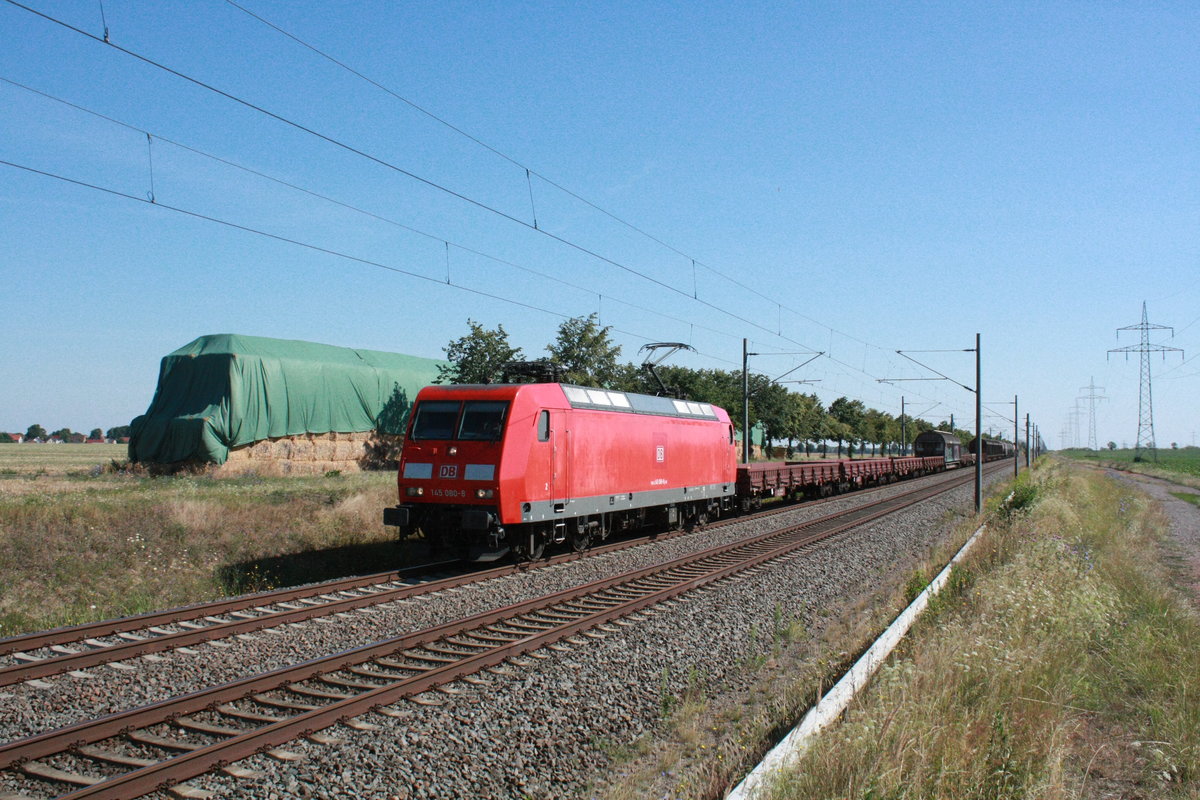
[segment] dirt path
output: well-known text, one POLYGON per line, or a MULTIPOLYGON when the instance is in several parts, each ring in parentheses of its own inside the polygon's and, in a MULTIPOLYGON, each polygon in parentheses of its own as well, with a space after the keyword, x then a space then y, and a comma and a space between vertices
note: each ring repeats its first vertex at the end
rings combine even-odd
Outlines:
POLYGON ((1135 473, 1106 470, 1107 474, 1114 479, 1133 486, 1157 500, 1169 522, 1169 536, 1167 542, 1167 558, 1178 567, 1182 578, 1196 603, 1200 606, 1200 507, 1173 496, 1170 492, 1200 494, 1196 489, 1157 478, 1135 473))

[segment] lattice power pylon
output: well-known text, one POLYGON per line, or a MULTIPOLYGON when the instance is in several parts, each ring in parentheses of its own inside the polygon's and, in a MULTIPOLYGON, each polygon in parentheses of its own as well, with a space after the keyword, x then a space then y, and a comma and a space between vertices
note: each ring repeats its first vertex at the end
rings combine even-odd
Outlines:
POLYGON ((1125 353, 1138 352, 1141 356, 1141 380, 1139 398, 1139 422, 1135 455, 1135 460, 1140 459, 1145 451, 1149 450, 1153 458, 1157 461, 1153 421, 1151 374, 1149 355, 1152 352, 1162 352, 1164 360, 1167 352, 1179 352, 1182 358, 1183 350, 1150 342, 1150 330, 1170 330, 1173 338, 1173 327, 1148 323, 1146 303, 1143 302, 1142 320, 1140 324, 1117 329, 1118 341, 1120 332, 1127 330, 1140 332, 1140 344, 1111 349, 1107 353, 1125 353))
POLYGON ((1089 426, 1088 443, 1088 449, 1094 451, 1098 450, 1098 445, 1096 431, 1095 402, 1108 399, 1103 395, 1097 394, 1097 390, 1103 391, 1105 387, 1098 387, 1094 385, 1094 377, 1091 378, 1089 386, 1080 388, 1081 392, 1086 391, 1088 394, 1082 395, 1077 399, 1088 401, 1089 426))

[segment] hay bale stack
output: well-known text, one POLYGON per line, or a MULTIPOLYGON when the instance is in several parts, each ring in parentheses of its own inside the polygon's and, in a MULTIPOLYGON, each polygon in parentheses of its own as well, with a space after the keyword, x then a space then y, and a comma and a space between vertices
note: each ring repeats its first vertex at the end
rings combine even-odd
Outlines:
POLYGON ((368 469, 395 469, 404 437, 369 431, 365 432, 339 432, 320 434, 303 434, 264 440, 252 444, 230 449, 226 462, 212 470, 212 474, 219 476, 243 475, 250 473, 265 475, 299 475, 322 474, 335 470, 347 473, 368 469))

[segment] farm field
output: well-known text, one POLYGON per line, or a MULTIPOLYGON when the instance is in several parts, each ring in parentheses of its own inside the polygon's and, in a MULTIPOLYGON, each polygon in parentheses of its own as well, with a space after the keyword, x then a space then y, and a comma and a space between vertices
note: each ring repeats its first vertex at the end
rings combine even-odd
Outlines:
POLYGON ((74 473, 85 473, 95 467, 127 459, 127 444, 38 444, 34 443, 20 444, 5 443, 0 445, 0 478, 29 473, 40 472, 47 474, 62 475, 74 473))
POLYGON ((1160 449, 1157 453, 1157 461, 1149 460, 1135 461, 1135 451, 1131 449, 1107 450, 1096 451, 1079 449, 1071 449, 1060 451, 1060 455, 1076 460, 1094 463, 1101 466, 1126 471, 1137 472, 1163 478, 1200 489, 1200 447, 1185 447, 1177 449, 1160 449))
POLYGON ((122 472, 124 445, 7 445, 0 446, 0 575, 0 636, 188 604, 221 596, 387 569, 400 563, 405 550, 381 523, 381 508, 394 503, 395 473, 390 471, 294 477, 248 476, 218 479, 202 476, 153 477, 122 472))

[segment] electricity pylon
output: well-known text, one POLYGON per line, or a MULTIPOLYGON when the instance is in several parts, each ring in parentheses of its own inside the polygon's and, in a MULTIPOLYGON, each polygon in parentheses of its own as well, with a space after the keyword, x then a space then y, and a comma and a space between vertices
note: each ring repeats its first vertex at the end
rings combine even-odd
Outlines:
POLYGON ((1098 445, 1096 431, 1095 404, 1097 400, 1102 401, 1108 399, 1103 395, 1097 394, 1097 389, 1103 391, 1105 387, 1097 387, 1094 383, 1094 377, 1091 377, 1089 387, 1081 387, 1080 391, 1087 391, 1089 394, 1081 395, 1078 399, 1088 401, 1089 421, 1088 449, 1094 451, 1098 450, 1098 445))
POLYGON ((1153 421, 1151 374, 1149 356, 1150 352, 1162 352, 1164 360, 1167 352, 1179 352, 1182 358, 1183 349, 1150 343, 1150 330, 1170 330, 1173 338, 1173 328, 1148 322, 1146 304, 1144 300, 1143 307, 1142 320, 1140 324, 1117 329, 1118 341, 1120 330, 1140 331, 1140 344, 1108 350, 1109 354, 1116 352, 1128 354, 1137 351, 1141 356, 1141 379, 1139 397, 1139 422, 1137 440, 1135 447, 1135 460, 1141 460, 1144 451, 1149 450, 1154 460, 1157 461, 1153 421))

